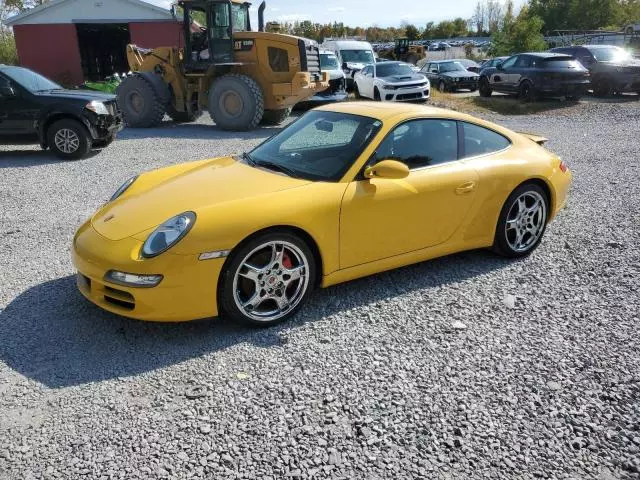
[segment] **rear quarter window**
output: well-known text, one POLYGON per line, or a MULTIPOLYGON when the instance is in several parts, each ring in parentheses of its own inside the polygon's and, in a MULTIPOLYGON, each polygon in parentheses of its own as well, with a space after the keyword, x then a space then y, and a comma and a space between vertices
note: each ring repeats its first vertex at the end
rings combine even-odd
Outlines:
POLYGON ((547 59, 541 62, 541 68, 548 69, 560 69, 564 68, 566 69, 573 68, 577 68, 581 65, 575 59, 571 58, 563 58, 561 59, 547 59))
POLYGON ((468 158, 497 152, 506 149, 512 144, 506 137, 494 131, 471 123, 461 122, 464 138, 463 146, 464 145, 463 158, 468 158))

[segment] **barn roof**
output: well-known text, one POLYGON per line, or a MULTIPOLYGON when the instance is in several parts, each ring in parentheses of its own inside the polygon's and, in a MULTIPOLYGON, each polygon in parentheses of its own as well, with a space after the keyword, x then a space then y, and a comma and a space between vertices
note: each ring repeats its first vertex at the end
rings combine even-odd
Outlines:
POLYGON ((11 26, 27 24, 53 24, 76 23, 125 23, 141 21, 169 21, 174 19, 169 10, 151 4, 141 0, 52 0, 48 2, 9 18, 3 23, 7 26, 11 26))

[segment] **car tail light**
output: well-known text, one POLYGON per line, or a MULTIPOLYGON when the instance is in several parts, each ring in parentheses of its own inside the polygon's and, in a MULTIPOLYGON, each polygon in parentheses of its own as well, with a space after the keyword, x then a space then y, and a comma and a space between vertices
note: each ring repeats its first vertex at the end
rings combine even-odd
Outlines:
POLYGON ((559 167, 562 172, 565 173, 567 172, 568 168, 567 164, 562 160, 560 160, 560 164, 559 167))

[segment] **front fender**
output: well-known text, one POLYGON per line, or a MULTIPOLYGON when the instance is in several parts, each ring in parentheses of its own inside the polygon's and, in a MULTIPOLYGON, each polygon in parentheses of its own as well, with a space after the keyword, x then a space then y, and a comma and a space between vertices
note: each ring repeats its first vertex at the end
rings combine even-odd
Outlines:
POLYGON ((65 118, 69 118, 81 122, 90 133, 93 138, 97 138, 97 134, 94 128, 89 121, 83 114, 83 109, 63 104, 55 104, 42 112, 38 121, 38 136, 41 147, 46 148, 47 146, 47 130, 51 124, 58 120, 65 118))

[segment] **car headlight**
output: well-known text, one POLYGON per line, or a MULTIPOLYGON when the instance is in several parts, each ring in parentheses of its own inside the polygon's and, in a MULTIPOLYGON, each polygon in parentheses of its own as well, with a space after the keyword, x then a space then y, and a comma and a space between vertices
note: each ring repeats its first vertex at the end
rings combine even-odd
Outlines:
POLYGON ((106 106, 102 102, 98 101, 91 101, 84 107, 90 110, 99 115, 109 115, 109 112, 106 106))
POLYGON ((390 90, 395 90, 396 88, 396 86, 389 84, 384 84, 382 85, 383 89, 390 90))
POLYGON ((178 215, 168 220, 161 225, 149 235, 142 248, 142 256, 145 258, 151 258, 157 256, 166 251, 178 242, 188 233, 195 223, 196 217, 196 213, 188 211, 178 215))
POLYGON ((459 82, 460 80, 460 78, 456 77, 455 80, 455 82, 459 82))
POLYGON ((138 177, 137 175, 133 177, 132 177, 122 184, 111 197, 108 202, 112 202, 122 195, 137 179, 138 177))

